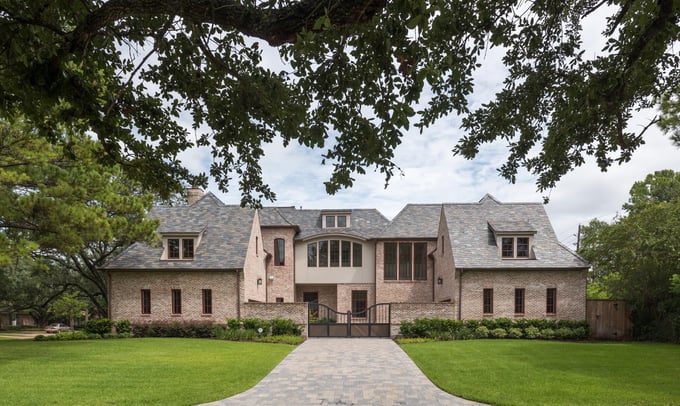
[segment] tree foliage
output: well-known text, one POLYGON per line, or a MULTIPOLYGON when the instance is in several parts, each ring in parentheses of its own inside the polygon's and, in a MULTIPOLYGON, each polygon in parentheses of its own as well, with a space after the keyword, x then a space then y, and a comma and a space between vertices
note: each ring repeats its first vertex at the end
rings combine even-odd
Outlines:
POLYGON ((399 170, 393 158, 405 130, 414 125, 423 130, 449 113, 462 114, 466 136, 459 140, 453 152, 472 159, 483 143, 505 140, 510 152, 500 174, 512 181, 522 166, 538 176, 538 189, 550 188, 567 172, 593 155, 602 169, 627 160, 643 140, 644 129, 635 134, 626 127, 634 111, 653 106, 663 97, 676 97, 680 82, 680 58, 672 46, 679 38, 678 17, 680 5, 674 0, 531 2, 428 0, 413 1, 355 0, 325 3, 309 0, 240 1, 228 0, 42 0, 29 2, 0 0, 0 93, 0 116, 12 116, 20 112, 50 143, 59 138, 59 128, 94 133, 103 146, 102 161, 122 163, 127 174, 166 195, 178 190, 182 181, 200 184, 206 180, 202 174, 190 174, 177 159, 178 153, 194 146, 211 146, 213 160, 210 172, 225 192, 236 176, 244 205, 274 198, 274 192, 263 183, 260 163, 264 145, 280 137, 286 146, 292 142, 321 150, 323 162, 334 167, 325 189, 330 193, 352 185, 356 175, 372 167, 383 173, 387 181, 399 170), (502 92, 473 112, 468 101, 474 87, 473 75, 491 49, 505 50, 503 61, 507 69, 502 92), (584 54, 582 21, 595 13, 607 14, 604 48, 594 54, 584 54), (280 71, 265 68, 258 38, 277 48, 287 67, 280 71))
POLYGON ((146 219, 146 213, 153 203, 153 195, 144 192, 137 183, 128 179, 118 167, 102 165, 97 158, 103 153, 101 145, 87 136, 65 131, 51 143, 39 136, 25 121, 18 120, 14 122, 0 121, 0 264, 0 283, 5 279, 13 291, 3 296, 0 288, 0 300, 10 302, 13 309, 37 312, 44 315, 44 308, 57 296, 50 293, 76 290, 89 299, 95 312, 105 316, 108 309, 106 277, 97 269, 110 257, 133 242, 142 240, 153 243, 157 237, 155 232, 158 222, 146 219), (46 291, 47 297, 35 294, 37 285, 46 291), (51 275, 48 287, 39 271, 51 275))
POLYGON ((680 173, 664 170, 648 175, 644 181, 636 182, 631 189, 629 202, 623 206, 627 213, 609 224, 594 219, 583 231, 579 253, 592 263, 594 280, 598 283, 604 285, 612 296, 627 300, 632 307, 635 332, 639 338, 680 341, 680 291, 676 287, 680 272, 680 173))

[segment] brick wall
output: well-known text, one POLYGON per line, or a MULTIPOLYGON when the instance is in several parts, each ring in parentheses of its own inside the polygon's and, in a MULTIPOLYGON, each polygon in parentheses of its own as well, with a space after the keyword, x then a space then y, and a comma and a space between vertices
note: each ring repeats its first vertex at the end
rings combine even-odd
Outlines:
POLYGON ((134 323, 167 322, 201 322, 224 323, 227 318, 234 318, 238 316, 237 307, 237 273, 233 271, 193 271, 114 271, 110 272, 111 281, 110 292, 111 319, 116 320, 126 319, 134 323), (182 314, 176 315, 172 314, 171 301, 171 289, 181 289, 182 303, 182 314), (202 314, 202 289, 211 289, 213 313, 209 315, 202 314), (141 289, 149 289, 151 297, 151 314, 141 315, 141 289))
MULTIPOLYGON (((414 281, 384 280, 384 242, 377 242, 376 247, 376 303, 412 302, 416 303, 429 302, 433 300, 434 266, 432 259, 428 255, 427 262, 427 280, 423 281, 414 281)), ((435 249, 436 245, 436 241, 428 241, 427 253, 435 249)))
POLYGON ((244 303, 242 306, 242 318, 257 318, 266 320, 270 320, 278 318, 283 319, 290 319, 295 323, 303 327, 303 336, 307 336, 307 303, 244 303))
POLYGON ((465 270, 461 278, 463 286, 461 304, 461 319, 483 319, 483 288, 493 289, 493 315, 488 317, 498 318, 503 317, 512 318, 585 320, 586 312, 586 270, 481 270, 465 270), (521 315, 514 315, 514 302, 515 288, 525 288, 525 313, 521 315), (552 315, 546 313, 546 288, 556 288, 557 295, 556 306, 556 314, 552 315))
POLYGON ((305 292, 318 292, 319 303, 328 306, 333 309, 336 309, 338 305, 337 298, 337 289, 336 285, 296 285, 296 302, 303 302, 304 295, 302 294, 305 292))
POLYGON ((393 303, 391 306, 391 336, 394 337, 399 334, 400 325, 402 321, 412 321, 421 318, 431 318, 456 319, 457 314, 456 305, 453 303, 393 303))
POLYGON ((352 291, 359 290, 367 291, 367 308, 375 304, 375 284, 339 284, 337 287, 337 306, 336 310, 339 312, 344 313, 348 311, 352 311, 352 291))
POLYGON ((267 298, 266 302, 275 302, 277 297, 283 298, 284 302, 295 302, 295 283, 294 266, 295 262, 294 253, 294 242, 295 230, 292 228, 262 228, 263 247, 272 256, 267 263, 266 280, 267 298), (284 241, 284 249, 285 253, 283 266, 279 266, 275 265, 275 254, 274 239, 282 238, 284 241), (273 276, 273 280, 269 279, 273 276))

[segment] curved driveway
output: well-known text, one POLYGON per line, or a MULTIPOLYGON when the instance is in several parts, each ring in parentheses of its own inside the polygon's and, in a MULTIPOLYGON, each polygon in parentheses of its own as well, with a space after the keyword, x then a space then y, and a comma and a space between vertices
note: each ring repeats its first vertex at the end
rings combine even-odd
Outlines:
POLYGON ((317 405, 406 405, 410 406, 451 405, 476 405, 480 404, 456 397, 440 390, 427 378, 394 341, 388 339, 324 338, 320 339, 309 339, 295 349, 268 375, 254 387, 247 391, 229 398, 207 404, 213 406, 250 405, 288 405, 292 406, 317 405))

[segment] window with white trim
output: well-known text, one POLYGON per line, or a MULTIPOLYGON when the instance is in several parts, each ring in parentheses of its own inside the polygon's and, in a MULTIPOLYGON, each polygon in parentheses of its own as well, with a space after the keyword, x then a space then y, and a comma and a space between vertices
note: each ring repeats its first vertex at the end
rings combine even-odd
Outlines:
POLYGON ((350 223, 350 216, 346 214, 324 214, 323 217, 323 228, 348 228, 350 223))

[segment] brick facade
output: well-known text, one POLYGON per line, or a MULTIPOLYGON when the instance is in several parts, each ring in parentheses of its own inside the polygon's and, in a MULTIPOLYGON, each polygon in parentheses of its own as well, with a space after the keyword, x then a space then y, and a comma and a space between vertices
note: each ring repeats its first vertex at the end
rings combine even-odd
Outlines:
POLYGON ((237 271, 111 271, 110 276, 110 317, 114 320, 126 319, 134 323, 161 322, 201 322, 224 323, 227 318, 238 318, 237 277, 237 271), (171 289, 181 289, 182 313, 177 315, 172 313, 171 289), (212 289, 212 314, 202 314, 202 289, 212 289), (141 289, 149 289, 151 300, 151 314, 141 314, 141 289))
POLYGON ((295 302, 295 279, 294 266, 295 262, 294 251, 294 245, 295 229, 291 227, 286 228, 280 227, 275 228, 263 228, 262 233, 263 244, 264 248, 271 256, 267 262, 266 276, 265 280, 267 292, 267 302, 276 302, 277 298, 281 298, 285 302, 295 302), (284 265, 277 265, 275 262, 275 248, 274 244, 276 239, 284 239, 284 265))
POLYGON ((398 335, 400 330, 400 325, 402 321, 412 321, 419 318, 431 318, 456 319, 456 305, 453 303, 393 303, 391 306, 391 336, 394 337, 398 335))
POLYGON ((480 319, 484 317, 483 310, 483 289, 493 289, 493 314, 486 317, 498 318, 502 317, 511 318, 584 320, 586 315, 586 270, 465 270, 461 277, 462 282, 461 319, 480 319), (515 288, 525 288, 525 314, 515 314, 514 309, 515 288), (546 314, 546 292, 547 288, 555 288, 557 296, 555 314, 546 314))
POLYGON ((244 303, 242 306, 242 318, 255 318, 267 320, 280 319, 290 319, 296 324, 300 325, 303 330, 303 336, 307 336, 308 309, 306 303, 244 303))
MULTIPOLYGON (((435 280, 434 279, 434 263, 430 256, 427 257, 427 280, 421 280, 404 281, 396 280, 384 280, 384 242, 380 241, 376 243, 376 303, 416 302, 417 303, 433 301, 435 280)), ((432 252, 436 246, 436 241, 413 240, 407 242, 427 242, 427 253, 432 252)))

